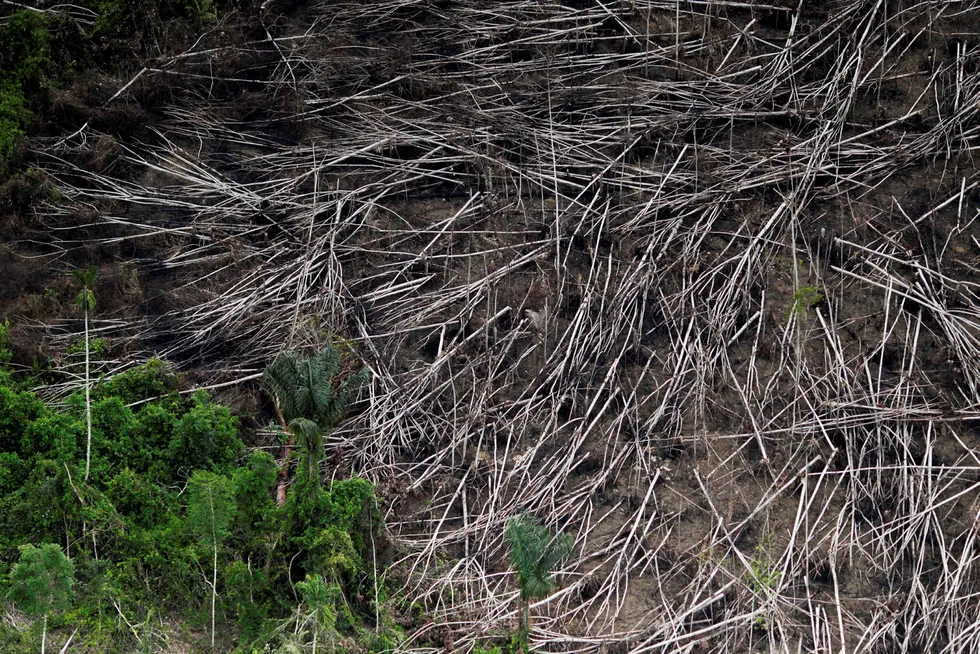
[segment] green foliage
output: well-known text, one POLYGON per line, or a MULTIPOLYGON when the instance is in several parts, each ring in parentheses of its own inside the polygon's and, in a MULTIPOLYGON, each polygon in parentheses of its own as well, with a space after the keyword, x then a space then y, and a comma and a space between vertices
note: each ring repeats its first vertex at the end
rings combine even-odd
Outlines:
MULTIPOLYGON (((164 22, 185 21, 195 28, 213 20, 216 15, 216 3, 210 0, 89 0, 88 4, 99 13, 93 34, 96 40, 106 42, 125 40, 137 35, 148 35, 160 30, 164 22)), ((229 3, 217 3, 223 6, 229 3)))
POLYGON ((10 349, 10 344, 8 335, 10 323, 6 320, 0 323, 0 369, 10 363, 12 357, 12 353, 10 349))
POLYGON ((349 532, 335 526, 331 525, 318 530, 310 530, 309 535, 300 540, 307 551, 306 567, 333 580, 348 578, 357 572, 361 563, 361 557, 355 548, 349 532))
POLYGON ((168 452, 172 434, 180 415, 181 407, 178 402, 143 404, 134 415, 134 423, 128 433, 130 437, 128 443, 120 443, 116 450, 125 454, 126 459, 118 463, 127 466, 158 484, 171 481, 172 473, 168 452))
POLYGON ((94 285, 98 272, 97 266, 92 266, 85 270, 73 270, 72 274, 82 288, 76 299, 76 303, 79 309, 85 312, 89 312, 93 311, 96 305, 95 296, 91 289, 94 285))
POLYGON ((0 515, 0 543, 6 541, 8 546, 26 542, 49 541, 62 541, 67 537, 79 537, 84 516, 78 494, 72 485, 72 479, 79 479, 79 469, 62 461, 36 458, 30 470, 28 476, 21 487, 4 497, 5 510, 0 515))
POLYGON ((325 497, 324 506, 324 518, 326 522, 351 534, 353 545, 366 558, 370 551, 370 537, 377 536, 381 523, 381 517, 378 509, 374 486, 365 479, 353 478, 334 482, 325 497))
POLYGON ((145 400, 169 395, 176 390, 176 377, 168 372, 163 362, 158 359, 152 359, 144 363, 97 385, 92 392, 93 399, 98 399, 106 397, 117 397, 125 404, 131 404, 145 400))
POLYGON ((29 615, 41 616, 68 609, 74 583, 74 565, 64 554, 59 546, 54 544, 45 544, 38 547, 29 544, 20 546, 20 560, 13 568, 10 575, 11 586, 7 598, 15 603, 20 610, 29 615))
POLYGON ((288 429, 300 437, 312 430, 310 422, 323 429, 330 429, 341 419, 363 385, 369 381, 369 370, 363 368, 339 381, 341 370, 341 352, 331 344, 312 357, 305 357, 293 352, 282 352, 265 371, 262 380, 264 386, 274 401, 288 429))
POLYGON ((103 458, 104 474, 109 474, 119 465, 124 465, 133 456, 136 445, 133 433, 136 427, 136 418, 132 410, 117 397, 108 397, 92 404, 92 421, 96 456, 103 458))
POLYGON ((196 470, 190 479, 187 490, 188 498, 187 520, 189 528, 195 537, 208 548, 216 547, 230 535, 229 527, 234 517, 235 510, 232 482, 228 477, 203 470, 196 470))
POLYGON ((799 288, 794 295, 791 311, 793 314, 799 316, 803 314, 809 309, 821 303, 824 297, 817 286, 805 286, 799 288))
POLYGON ((489 644, 484 646, 476 645, 470 654, 519 654, 526 653, 528 649, 526 640, 519 634, 513 634, 507 642, 503 644, 489 644))
POLYGON ((767 598, 777 587, 783 573, 776 568, 769 553, 772 546, 771 536, 766 535, 756 547, 753 557, 749 560, 748 582, 753 594, 761 598, 767 598))
POLYGON ((304 561, 307 570, 327 574, 336 580, 344 576, 353 580, 364 567, 364 562, 373 560, 373 540, 379 536, 381 519, 373 486, 365 479, 353 478, 334 482, 329 489, 319 488, 310 493, 296 492, 289 497, 285 507, 294 541, 306 554, 304 561))
POLYGON ((0 451, 21 452, 26 430, 31 423, 47 413, 46 409, 33 393, 25 392, 18 392, 6 386, 0 385, 0 451))
POLYGON ((244 551, 249 551, 262 544, 264 537, 277 529, 278 518, 275 503, 272 497, 272 490, 279 473, 278 467, 269 453, 257 452, 251 455, 244 466, 235 470, 233 474, 234 495, 237 508, 236 520, 232 530, 239 548, 244 551))
POLYGON ((225 595, 236 616, 236 621, 244 642, 255 642, 266 632, 268 625, 268 611, 266 606, 258 599, 268 593, 268 579, 263 571, 241 561, 234 561, 225 570, 225 595))
POLYGON ((518 575, 518 583, 523 599, 540 599, 548 596, 554 589, 552 571, 571 551, 573 544, 572 536, 565 534, 553 535, 547 527, 541 524, 528 513, 524 512, 519 516, 510 519, 507 524, 505 535, 510 544, 512 561, 513 566, 518 575))
POLYGON ((45 15, 41 12, 26 10, 20 10, 10 16, 7 23, 0 32, 0 67, 6 80, 19 85, 33 85, 38 83, 47 73, 51 66, 51 37, 48 31, 45 15))
POLYGON ((0 451, 0 497, 4 496, 14 491, 22 486, 27 477, 27 465, 16 453, 0 451))
POLYGON ((203 470, 196 470, 188 483, 188 509, 187 514, 189 527, 203 547, 210 545, 212 560, 211 601, 211 650, 215 645, 215 630, 219 548, 230 535, 229 526, 234 517, 234 505, 231 479, 203 470))
POLYGON ((11 157, 20 141, 24 138, 26 130, 34 117, 29 109, 25 98, 18 84, 7 80, 0 79, 0 163, 11 157))
POLYGON ((124 468, 108 482, 106 494, 115 510, 125 517, 129 526, 149 529, 163 522, 167 511, 170 498, 163 488, 146 480, 128 468, 124 468))
POLYGON ((51 67, 50 50, 50 38, 46 28, 44 13, 22 9, 10 15, 6 24, 0 28, 0 164, 11 157, 33 119, 27 98, 27 90, 37 87, 43 77, 51 67))
POLYGON ((520 640, 526 645, 530 626, 529 600, 546 598, 554 589, 553 569, 572 551, 573 538, 566 534, 552 534, 548 528, 540 523, 526 511, 520 515, 507 521, 505 535, 510 544, 512 564, 517 573, 521 602, 519 633, 520 640))
POLYGON ((336 584, 328 583, 319 575, 307 575, 304 581, 298 582, 295 586, 301 598, 301 604, 293 621, 293 630, 280 652, 298 652, 303 651, 316 652, 321 650, 334 651, 345 642, 340 630, 355 622, 342 591, 336 584))
POLYGON ((174 434, 169 446, 169 456, 174 469, 187 471, 204 468, 220 472, 230 471, 232 463, 240 456, 243 446, 238 433, 238 422, 226 408, 213 404, 208 394, 204 390, 194 393, 192 408, 178 420, 174 427, 174 434))
MULTIPOLYGON (((255 452, 243 460, 237 419, 202 391, 187 399, 175 393, 176 380, 161 362, 153 361, 93 386, 91 411, 93 434, 90 478, 84 479, 86 429, 82 393, 70 397, 66 408, 48 408, 33 393, 18 390, 10 374, 0 378, 0 553, 9 559, 15 548, 30 542, 70 542, 78 579, 75 609, 52 622, 54 629, 81 627, 75 644, 90 651, 165 650, 166 632, 157 616, 181 617, 198 627, 206 613, 214 617, 213 633, 227 633, 235 622, 243 644, 285 640, 302 651, 309 651, 315 634, 319 648, 328 649, 330 643, 360 651, 392 650, 402 637, 384 602, 384 583, 376 584, 374 561, 384 562, 384 552, 374 550, 383 526, 373 485, 362 479, 339 480, 326 487, 310 478, 310 493, 291 493, 286 505, 278 508, 273 498, 281 468, 268 453, 255 452), (308 574, 311 580, 295 587, 290 579, 308 574), (287 622, 293 629, 288 637, 283 628, 287 622)), ((0 648, 5 652, 34 646, 35 639, 0 628, 0 648)), ((9 572, 0 562, 0 580, 6 581, 9 572)), ((4 323, 0 346, 6 346, 4 323)))
POLYGON ((294 492, 289 504, 294 523, 315 523, 317 515, 321 514, 326 497, 322 492, 319 475, 319 466, 323 456, 322 433, 340 421, 361 388, 369 380, 369 372, 365 367, 352 374, 342 374, 344 362, 339 348, 331 343, 311 358, 292 352, 282 352, 264 372, 261 382, 273 400, 281 422, 300 445, 301 459, 294 492))
POLYGON ((82 423, 70 415, 52 413, 46 411, 35 420, 28 424, 22 440, 20 450, 23 455, 39 457, 51 457, 60 462, 73 463, 77 458, 79 445, 84 441, 85 429, 82 423))

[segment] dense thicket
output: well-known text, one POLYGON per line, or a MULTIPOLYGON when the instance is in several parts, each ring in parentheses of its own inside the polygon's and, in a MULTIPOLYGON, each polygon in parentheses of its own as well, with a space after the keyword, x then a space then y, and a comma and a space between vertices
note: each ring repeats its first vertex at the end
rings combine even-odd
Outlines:
MULTIPOLYGON (((363 479, 341 480, 305 493, 292 493, 281 508, 272 499, 280 467, 269 453, 244 448, 238 418, 203 391, 184 396, 177 391, 177 380, 158 359, 96 384, 92 390, 93 443, 90 482, 84 482, 86 432, 83 400, 80 391, 60 407, 47 406, 5 367, 0 367, 0 593, 7 595, 13 570, 24 544, 57 544, 73 562, 77 581, 70 610, 49 616, 47 628, 78 626, 85 645, 95 651, 128 651, 152 639, 183 637, 205 641, 216 632, 219 647, 303 644, 312 638, 350 641, 365 649, 392 637, 391 629, 377 629, 384 584, 377 584, 374 565, 385 554, 380 540, 381 524, 372 485, 363 479), (301 607, 335 616, 326 631, 284 623, 308 594, 299 583, 317 586, 318 607, 301 607), (158 616, 177 616, 184 624, 175 630, 161 628, 158 616), (214 600, 217 630, 208 622, 214 600)), ((0 649, 11 652, 33 650, 40 632, 0 626, 0 649)), ((9 360, 9 350, 0 338, 0 363, 9 360)))

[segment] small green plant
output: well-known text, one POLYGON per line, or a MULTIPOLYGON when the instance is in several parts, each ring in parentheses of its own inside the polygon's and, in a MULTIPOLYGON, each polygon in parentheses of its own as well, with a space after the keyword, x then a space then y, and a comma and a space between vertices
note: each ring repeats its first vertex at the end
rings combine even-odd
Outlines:
MULTIPOLYGON (((770 535, 766 533, 756 546, 753 556, 749 561, 749 568, 747 577, 748 585, 755 597, 764 602, 768 601, 778 586, 783 572, 777 569, 770 553, 773 543, 770 535)), ((755 618, 755 626, 760 629, 767 629, 771 623, 772 617, 768 611, 765 615, 760 615, 755 618)))
POLYGON ((766 555, 764 558, 757 547, 757 553, 750 561, 750 568, 748 578, 749 584, 754 594, 760 597, 767 597, 778 585, 782 572, 773 568, 773 565, 766 555))
POLYGON ((10 575, 11 586, 7 596, 26 614, 43 617, 41 652, 45 650, 47 620, 51 614, 68 609, 74 583, 74 566, 71 560, 66 557, 59 546, 55 544, 45 544, 38 547, 29 544, 20 546, 20 560, 13 568, 10 575))
POLYGON ((508 520, 505 535, 510 544, 513 567, 517 573, 521 604, 519 616, 519 635, 526 642, 530 627, 530 602, 534 599, 542 599, 550 595, 554 588, 553 570, 570 554, 573 544, 572 536, 565 534, 552 534, 548 528, 540 523, 527 512, 508 520))
POLYGON ((755 547, 753 556, 749 561, 750 568, 748 578, 750 587, 756 595, 765 598, 776 588, 782 575, 781 571, 777 570, 771 555, 771 551, 774 545, 771 534, 765 533, 755 547))
POLYGON ((817 286, 805 286, 798 289, 794 295, 793 303, 791 309, 792 315, 800 316, 804 314, 808 309, 812 308, 822 302, 824 297, 817 286))

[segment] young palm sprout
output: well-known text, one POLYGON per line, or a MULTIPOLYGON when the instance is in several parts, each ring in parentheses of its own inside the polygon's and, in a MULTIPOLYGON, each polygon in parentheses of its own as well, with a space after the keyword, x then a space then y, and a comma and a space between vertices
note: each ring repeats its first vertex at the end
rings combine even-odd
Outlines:
POLYGON ((548 528, 537 521, 529 513, 525 512, 508 521, 505 535, 510 544, 512 564, 517 574, 520 593, 519 632, 525 638, 529 635, 531 623, 530 606, 531 600, 547 598, 553 591, 555 586, 553 575, 556 567, 570 554, 574 542, 571 536, 566 534, 552 534, 548 528))

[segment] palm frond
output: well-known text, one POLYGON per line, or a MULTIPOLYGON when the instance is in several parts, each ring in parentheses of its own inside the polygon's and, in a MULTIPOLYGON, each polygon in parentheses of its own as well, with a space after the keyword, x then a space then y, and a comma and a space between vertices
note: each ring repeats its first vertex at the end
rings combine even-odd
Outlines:
POLYGON ((307 418, 301 417, 297 417, 290 421, 287 426, 288 430, 294 435, 303 441, 308 443, 314 441, 322 432, 320 425, 316 422, 307 418))
POLYGON ((276 358, 265 370, 261 380, 261 384, 277 404, 286 423, 300 415, 298 404, 297 391, 301 384, 298 373, 299 367, 299 356, 294 352, 282 352, 276 358))
POLYGON ((571 551, 574 541, 569 535, 563 534, 553 535, 547 527, 541 524, 528 513, 524 513, 508 521, 505 534, 511 546, 512 565, 517 573, 522 598, 543 598, 550 594, 554 587, 552 572, 571 551))
POLYGON ((336 386, 335 380, 340 370, 340 354, 334 346, 328 346, 312 357, 304 357, 294 352, 283 352, 266 368, 262 378, 262 385, 277 404, 286 422, 290 423, 300 417, 313 421, 323 428, 330 428, 342 419, 359 390, 369 379, 369 370, 363 368, 336 386))

